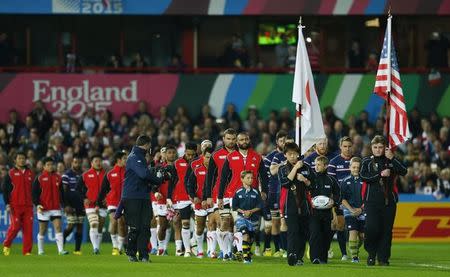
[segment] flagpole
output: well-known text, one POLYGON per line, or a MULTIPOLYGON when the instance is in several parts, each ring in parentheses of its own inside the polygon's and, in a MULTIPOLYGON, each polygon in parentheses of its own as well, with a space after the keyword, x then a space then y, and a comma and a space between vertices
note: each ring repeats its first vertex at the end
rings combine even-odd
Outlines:
MULTIPOLYGON (((301 150, 300 130, 301 128, 301 106, 300 104, 296 104, 296 122, 295 141, 297 145, 298 145, 301 150)), ((302 18, 300 15, 298 27, 299 29, 302 28, 302 18)), ((296 50, 299 51, 299 49, 296 50)), ((299 37, 298 39, 300 39, 299 37)))
POLYGON ((392 81, 392 75, 391 60, 392 62, 391 55, 392 55, 391 51, 392 41, 391 26, 392 18, 391 11, 391 7, 389 7, 388 12, 387 28, 388 36, 387 34, 388 40, 387 47, 388 67, 387 65, 388 70, 387 79, 387 91, 386 112, 386 135, 389 141, 388 142, 389 147, 391 147, 391 143, 389 139, 390 137, 390 100, 392 81))

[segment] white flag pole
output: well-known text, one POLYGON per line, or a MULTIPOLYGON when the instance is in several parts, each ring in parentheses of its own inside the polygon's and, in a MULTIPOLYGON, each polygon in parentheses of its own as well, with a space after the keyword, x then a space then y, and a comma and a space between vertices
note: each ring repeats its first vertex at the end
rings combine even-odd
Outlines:
MULTIPOLYGON (((295 140, 296 144, 301 148, 300 130, 301 128, 301 106, 300 104, 296 104, 296 123, 295 140)), ((299 20, 298 29, 303 28, 302 23, 302 17, 300 16, 299 20)), ((299 62, 296 62, 296 66, 298 63, 299 62)), ((301 37, 297 38, 300 39, 300 38, 301 37)), ((296 50, 299 51, 299 49, 296 50)))

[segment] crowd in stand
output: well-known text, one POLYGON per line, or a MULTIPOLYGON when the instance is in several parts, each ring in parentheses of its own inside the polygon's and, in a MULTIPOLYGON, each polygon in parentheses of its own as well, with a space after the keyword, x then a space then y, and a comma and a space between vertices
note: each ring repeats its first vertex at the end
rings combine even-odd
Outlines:
MULTIPOLYGON (((288 109, 275 110, 266 115, 260 114, 256 107, 250 105, 245 118, 241 118, 233 105, 229 104, 221 118, 217 118, 212 115, 208 105, 203 106, 199 115, 194 117, 183 107, 177 107, 175 114, 170 114, 167 107, 161 107, 157 116, 149 113, 145 102, 140 102, 135 114, 121 114, 116 121, 110 111, 96 112, 91 108, 80 118, 73 118, 65 112, 59 117, 54 116, 48 111, 43 103, 38 101, 29 114, 20 114, 14 110, 9 111, 9 118, 7 122, 0 122, 0 170, 2 179, 12 165, 12 158, 17 151, 24 151, 27 156, 27 162, 30 168, 38 172, 42 170, 41 158, 50 156, 57 162, 57 171, 61 174, 69 167, 73 156, 78 155, 83 157, 83 170, 87 170, 90 166, 89 158, 100 152, 106 168, 110 168, 113 154, 116 150, 130 149, 139 134, 148 134, 153 141, 155 160, 159 159, 159 149, 169 143, 175 145, 180 156, 184 153, 186 143, 190 141, 198 143, 205 139, 211 140, 217 147, 221 145, 221 134, 228 127, 249 132, 254 149, 263 155, 273 150, 276 133, 281 130, 293 133, 294 120, 288 109)), ((450 197, 450 117, 440 117, 436 114, 422 115, 417 109, 413 109, 408 117, 413 139, 398 149, 396 154, 408 165, 408 175, 399 179, 397 185, 401 193, 432 194, 437 198, 450 197)), ((334 114, 333 109, 329 107, 324 110, 323 118, 330 151, 338 152, 338 140, 344 136, 350 136, 353 141, 353 155, 365 157, 370 154, 370 140, 377 134, 383 134, 384 120, 380 118, 374 123, 370 122, 367 112, 362 112, 358 115, 350 116, 345 122, 334 114)))

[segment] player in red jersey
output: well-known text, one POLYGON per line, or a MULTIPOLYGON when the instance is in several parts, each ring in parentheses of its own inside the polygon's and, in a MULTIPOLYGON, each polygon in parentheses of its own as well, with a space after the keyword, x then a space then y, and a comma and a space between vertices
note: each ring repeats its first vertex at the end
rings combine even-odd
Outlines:
POLYGON ((235 150, 236 144, 236 138, 237 132, 233 129, 229 128, 224 131, 222 139, 223 145, 222 147, 214 152, 210 160, 208 168, 207 178, 205 183, 203 200, 207 199, 207 207, 213 211, 208 214, 208 225, 207 240, 211 241, 211 247, 209 255, 212 259, 217 257, 215 251, 216 247, 216 243, 218 243, 222 254, 225 253, 223 243, 223 238, 217 235, 220 230, 220 216, 217 203, 217 198, 220 185, 220 178, 222 171, 223 165, 228 154, 235 150))
POLYGON ((69 253, 63 249, 63 242, 62 223, 61 219, 62 215, 61 207, 64 206, 63 199, 62 177, 54 171, 54 163, 52 158, 47 157, 42 160, 44 166, 42 173, 37 177, 33 183, 32 196, 33 194, 33 201, 36 206, 39 223, 39 232, 37 237, 38 245, 38 255, 44 255, 44 237, 48 228, 48 222, 51 221, 55 230, 55 237, 59 255, 66 255, 69 253))
POLYGON ((3 196, 6 209, 10 214, 10 220, 11 224, 7 231, 6 237, 3 243, 3 254, 7 257, 10 253, 10 249, 12 242, 22 228, 23 242, 22 251, 23 255, 30 255, 31 253, 33 242, 32 236, 33 218, 32 183, 35 175, 26 165, 26 156, 24 152, 17 152, 15 156, 15 167, 9 170, 9 171, 5 178, 3 185, 3 196))
POLYGON ((221 220, 221 232, 217 235, 224 237, 224 247, 226 251, 224 255, 224 260, 229 260, 232 247, 233 234, 231 209, 232 205, 232 199, 236 191, 241 188, 241 179, 240 175, 242 171, 251 171, 255 177, 253 181, 252 187, 261 192, 261 198, 265 201, 267 197, 268 185, 268 178, 262 158, 257 152, 250 148, 250 139, 248 133, 240 133, 237 137, 237 142, 238 150, 231 152, 227 157, 223 166, 218 196, 218 205, 220 210, 221 220))
POLYGON ((105 174, 105 172, 102 166, 102 157, 97 154, 92 156, 91 161, 91 167, 87 172, 83 173, 79 183, 79 189, 84 198, 84 204, 90 228, 89 233, 90 238, 93 248, 94 255, 99 255, 100 246, 102 239, 102 232, 107 214, 106 208, 96 206, 97 197, 100 191, 105 174))
POLYGON ((101 207, 106 204, 109 216, 110 217, 109 230, 113 247, 112 252, 112 256, 120 255, 123 250, 123 246, 126 235, 126 227, 124 218, 122 217, 117 220, 113 217, 120 202, 125 174, 125 166, 127 158, 127 153, 123 151, 119 151, 114 154, 114 167, 105 175, 100 192, 97 199, 97 206, 101 207))
MULTIPOLYGON (((202 148, 206 145, 208 146, 202 150, 201 159, 202 163, 195 166, 192 171, 188 178, 187 188, 189 196, 193 202, 194 208, 196 226, 195 237, 197 244, 197 251, 198 249, 197 258, 204 258, 203 248, 204 236, 204 231, 206 223, 208 212, 206 201, 203 201, 203 193, 208 167, 209 162, 213 151, 211 143, 208 140, 208 143, 202 143, 202 148)), ((210 248, 210 241, 206 241, 208 242, 208 251, 210 248)))
POLYGON ((191 257, 190 242, 190 232, 191 204, 189 197, 186 190, 185 177, 187 171, 190 165, 190 162, 195 158, 197 151, 197 144, 193 143, 187 143, 184 156, 175 161, 175 167, 177 174, 177 182, 171 192, 168 196, 167 203, 169 206, 173 206, 177 214, 174 219, 173 223, 175 232, 176 253, 177 257, 183 255, 182 247, 184 244, 185 250, 185 257, 191 257))

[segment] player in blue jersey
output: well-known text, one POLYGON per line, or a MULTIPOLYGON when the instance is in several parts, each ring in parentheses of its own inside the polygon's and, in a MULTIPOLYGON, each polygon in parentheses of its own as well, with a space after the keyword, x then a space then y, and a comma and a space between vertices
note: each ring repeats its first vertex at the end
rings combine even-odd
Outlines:
POLYGON ((65 212, 67 219, 67 226, 63 233, 64 241, 65 242, 67 238, 73 231, 75 228, 75 250, 73 253, 76 255, 81 255, 81 246, 83 234, 83 225, 85 214, 85 210, 83 204, 83 198, 77 189, 78 183, 82 173, 81 169, 81 165, 82 161, 81 157, 76 156, 72 158, 71 168, 66 171, 62 176, 62 182, 64 194, 65 204, 65 212))
POLYGON ((330 162, 336 155, 335 153, 329 152, 328 142, 328 138, 323 138, 318 141, 315 145, 315 150, 309 155, 304 158, 303 161, 305 163, 309 166, 315 171, 315 159, 319 156, 323 156, 327 157, 327 158, 330 162))
MULTIPOLYGON (((350 161, 352 157, 352 152, 353 143, 350 137, 345 136, 340 139, 339 144, 340 150, 340 154, 333 158, 330 162, 328 166, 328 174, 336 178, 340 186, 341 182, 350 176, 350 161)), ((332 231, 330 235, 332 238, 336 232, 337 234, 337 238, 342 256, 341 260, 348 260, 346 246, 347 236, 347 232, 343 229, 345 229, 345 225, 343 212, 342 207, 337 207, 333 209, 334 220, 332 226, 332 231)))
POLYGON ((276 135, 276 143, 277 147, 264 158, 264 165, 269 178, 269 189, 268 198, 264 206, 263 212, 265 235, 264 251, 263 256, 272 256, 271 245, 271 236, 273 239, 275 250, 274 257, 281 257, 285 251, 280 247, 280 213, 279 200, 281 187, 277 175, 271 175, 270 168, 273 158, 279 153, 283 154, 284 147, 287 133, 283 131, 279 131, 276 135))

